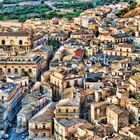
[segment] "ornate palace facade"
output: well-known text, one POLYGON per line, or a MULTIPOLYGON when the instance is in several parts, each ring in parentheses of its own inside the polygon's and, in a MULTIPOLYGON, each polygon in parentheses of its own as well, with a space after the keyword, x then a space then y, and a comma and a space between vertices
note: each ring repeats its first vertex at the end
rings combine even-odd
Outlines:
POLYGON ((31 49, 32 43, 32 38, 33 38, 31 34, 26 32, 0 32, 0 54, 1 54, 15 55, 27 52, 31 49))

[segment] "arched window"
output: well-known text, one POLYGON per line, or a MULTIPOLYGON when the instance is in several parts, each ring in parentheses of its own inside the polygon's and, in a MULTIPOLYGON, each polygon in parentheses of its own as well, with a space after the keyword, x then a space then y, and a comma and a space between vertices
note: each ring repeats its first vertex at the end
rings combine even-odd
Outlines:
POLYGON ((2 72, 2 68, 0 68, 0 74, 2 72))
POLYGON ((5 40, 2 40, 2 45, 5 45, 5 40))
POLYGON ((9 67, 7 71, 9 73, 11 73, 11 69, 9 67))
POLYGON ((19 73, 18 72, 18 69, 16 67, 15 69, 15 74, 19 73))
POLYGON ((43 129, 46 129, 46 127, 44 123, 43 125, 43 129))
POLYGON ((68 113, 68 109, 66 109, 66 113, 68 113))
POLYGON ((32 73, 32 69, 29 69, 29 73, 32 73))
POLYGON ((19 40, 19 45, 22 45, 23 43, 23 41, 21 40, 19 40))
POLYGON ((35 133, 36 138, 38 135, 38 133, 35 133))
POLYGON ((39 126, 35 125, 35 129, 38 129, 38 127, 39 126))
POLYGON ((43 133, 43 137, 47 136, 46 135, 46 133, 43 133))
POLYGON ((21 71, 22 71, 22 73, 25 71, 23 67, 21 71))

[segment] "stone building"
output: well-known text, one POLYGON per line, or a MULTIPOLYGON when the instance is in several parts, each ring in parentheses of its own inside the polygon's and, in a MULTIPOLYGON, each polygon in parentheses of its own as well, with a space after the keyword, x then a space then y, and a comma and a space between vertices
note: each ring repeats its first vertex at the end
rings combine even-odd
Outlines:
POLYGON ((20 111, 18 112, 17 117, 17 126, 21 128, 26 128, 28 126, 28 122, 30 119, 31 118, 45 106, 48 102, 48 99, 47 101, 46 96, 42 95, 42 96, 38 94, 37 95, 33 94, 28 94, 23 98, 22 103, 22 107, 20 111))
POLYGON ((130 91, 132 91, 132 93, 138 92, 140 89, 140 74, 139 73, 135 73, 137 74, 131 76, 129 80, 130 85, 129 89, 130 87, 130 91))
POLYGON ((107 122, 112 125, 115 131, 118 132, 120 128, 127 126, 129 123, 129 115, 127 111, 117 106, 112 104, 113 105, 109 105, 107 108, 106 114, 107 116, 107 122))
POLYGON ((23 92, 28 91, 29 88, 28 84, 29 86, 29 77, 15 76, 10 76, 8 77, 7 78, 7 82, 15 83, 21 85, 22 89, 23 92))
POLYGON ((51 138, 53 134, 53 120, 54 114, 53 112, 55 108, 55 103, 50 103, 29 120, 29 137, 32 138, 51 138))
POLYGON ((27 52, 31 50, 32 40, 32 35, 27 32, 0 32, 0 52, 4 54, 5 53, 10 54, 8 55, 15 54, 17 55, 18 54, 27 52))
POLYGON ((103 102, 95 103, 91 104, 91 122, 94 123, 97 121, 97 122, 100 121, 98 122, 103 121, 106 119, 106 112, 107 104, 104 100, 103 102))
POLYGON ((133 45, 131 44, 123 43, 119 43, 121 44, 113 45, 112 49, 111 47, 107 48, 106 48, 103 50, 104 54, 116 56, 121 56, 135 58, 140 57, 139 53, 133 51, 135 50, 135 49, 133 45))
POLYGON ((140 105, 139 100, 133 99, 135 98, 131 98, 127 100, 126 103, 126 107, 129 112, 132 113, 132 114, 137 121, 140 121, 140 105))
POLYGON ((38 77, 40 73, 46 66, 46 62, 44 58, 40 56, 31 54, 28 54, 24 56, 12 56, 5 58, 6 57, 1 57, 0 60, 0 72, 4 72, 6 75, 11 76, 11 75, 16 76, 20 76, 25 73, 25 72, 29 74, 31 79, 36 80, 37 80, 38 77))
POLYGON ((0 126, 0 136, 1 136, 5 133, 4 128, 5 130, 5 124, 4 120, 3 115, 5 111, 5 108, 1 106, 3 105, 0 104, 0 121, 1 119, 0 126))
POLYGON ((11 121, 12 121, 16 114, 20 108, 21 107, 20 103, 22 98, 24 95, 22 92, 22 90, 21 85, 20 85, 13 83, 8 82, 6 83, 0 83, 0 136, 4 134, 6 129, 11 121))
MULTIPOLYGON (((135 46, 139 47, 140 45, 140 20, 138 24, 137 22, 137 28, 135 34, 134 41, 133 42, 135 46)), ((138 0, 138 1, 139 1, 140 0, 138 0)))
POLYGON ((65 67, 61 67, 58 69, 53 71, 50 75, 50 82, 53 92, 53 100, 58 101, 60 99, 61 95, 60 95, 64 89, 74 86, 75 87, 81 87, 83 84, 83 77, 80 75, 79 74, 76 70, 72 69, 69 69, 65 67))
POLYGON ((104 100, 112 94, 111 89, 107 88, 101 88, 103 87, 95 89, 95 100, 96 102, 103 101, 104 100))
POLYGON ((41 55, 48 63, 48 59, 50 59, 51 55, 52 57, 53 52, 52 48, 41 45, 39 45, 30 51, 32 52, 32 53, 36 55, 41 55))
POLYGON ((49 34, 47 39, 50 40, 55 40, 64 41, 68 39, 68 34, 62 31, 60 32, 58 32, 49 34))
POLYGON ((60 100, 56 106, 55 114, 55 118, 58 119, 66 119, 66 118, 68 119, 79 118, 80 114, 80 96, 78 100, 78 98, 73 99, 69 98, 71 99, 66 99, 60 100))
MULTIPOLYGON (((83 138, 87 139, 86 138, 88 139, 89 137, 93 137, 93 134, 95 136, 93 132, 94 126, 92 124, 88 123, 87 123, 85 124, 84 124, 78 127, 77 132, 74 134, 75 138, 75 139, 82 140, 82 138, 83 138)), ((93 139, 92 138, 92 140, 93 140, 93 139)))
POLYGON ((78 119, 55 119, 54 117, 54 135, 56 140, 67 140, 71 138, 72 139, 74 135, 74 134, 80 126, 85 124, 89 124, 88 122, 82 119, 76 118, 78 119))
POLYGON ((111 34, 107 35, 106 34, 104 35, 100 35, 98 38, 103 41, 106 41, 116 43, 120 43, 127 42, 129 39, 129 35, 125 33, 116 33, 118 34, 113 34, 109 35, 111 34))
POLYGON ((110 124, 106 124, 100 123, 102 124, 95 125, 93 129, 93 133, 94 135, 99 137, 103 139, 101 140, 110 140, 111 137, 113 137, 113 135, 115 131, 114 131, 112 126, 110 124))
POLYGON ((0 86, 0 100, 2 104, 2 105, 6 110, 4 115, 3 116, 5 120, 8 116, 8 113, 11 114, 13 113, 13 116, 15 111, 16 113, 16 109, 17 105, 20 101, 23 96, 21 88, 21 85, 20 85, 13 83, 8 82, 6 83, 2 83, 0 86))
POLYGON ((128 131, 128 135, 131 139, 136 140, 140 140, 140 126, 135 126, 137 127, 132 128, 128 131))
POLYGON ((71 32, 70 38, 75 39, 84 39, 84 40, 89 38, 93 39, 94 38, 94 34, 92 33, 87 32, 89 31, 76 31, 72 33, 71 32))

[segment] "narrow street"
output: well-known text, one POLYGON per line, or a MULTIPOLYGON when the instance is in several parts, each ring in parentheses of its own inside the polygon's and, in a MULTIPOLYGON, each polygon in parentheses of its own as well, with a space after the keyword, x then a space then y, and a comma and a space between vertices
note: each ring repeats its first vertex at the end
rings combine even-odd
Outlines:
POLYGON ((16 132, 15 129, 11 128, 9 131, 9 139, 7 140, 23 140, 22 137, 23 134, 27 133, 28 130, 24 130, 23 132, 19 133, 16 132))

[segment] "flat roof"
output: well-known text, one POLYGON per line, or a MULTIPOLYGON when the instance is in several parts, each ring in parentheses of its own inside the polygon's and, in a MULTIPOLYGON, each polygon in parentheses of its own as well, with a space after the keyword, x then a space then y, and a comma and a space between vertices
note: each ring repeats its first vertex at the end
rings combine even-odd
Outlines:
POLYGON ((6 83, 0 84, 0 89, 2 92, 2 93, 6 94, 10 93, 13 89, 15 89, 17 84, 16 83, 12 83, 8 82, 6 83))
POLYGON ((87 123, 87 121, 79 118, 75 118, 77 119, 61 119, 57 121, 62 125, 67 128, 79 123, 87 123))

